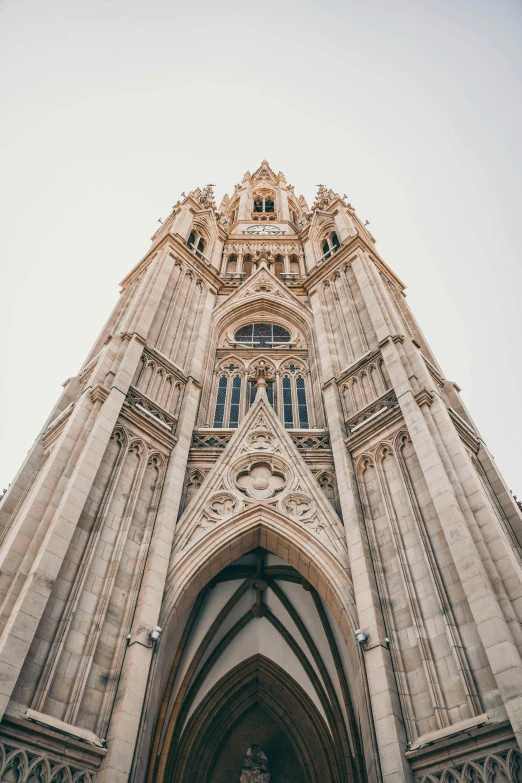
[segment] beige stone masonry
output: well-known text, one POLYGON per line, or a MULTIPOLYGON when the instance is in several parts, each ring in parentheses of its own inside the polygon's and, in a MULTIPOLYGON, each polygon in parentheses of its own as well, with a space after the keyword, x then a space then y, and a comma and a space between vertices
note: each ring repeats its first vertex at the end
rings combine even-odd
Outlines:
POLYGON ((394 341, 385 333, 388 325, 383 317, 376 295, 377 283, 369 277, 360 258, 352 264, 362 290, 378 336, 381 340, 382 354, 406 424, 426 480, 430 494, 437 512, 481 639, 514 730, 520 744, 522 740, 522 661, 488 575, 462 512, 430 431, 416 401, 406 372, 394 341))
MULTIPOLYGON (((0 638, 0 664, 3 674, 0 684, 0 716, 4 713, 64 557, 119 414, 142 351, 142 342, 133 337, 127 344, 119 370, 114 380, 119 387, 113 386, 106 400, 101 406, 64 492, 49 524, 21 590, 0 638)), ((75 415, 68 423, 63 438, 71 440, 79 437, 82 428, 75 415)), ((58 443, 55 451, 56 459, 65 460, 58 443)), ((85 397, 84 406, 93 405, 89 398, 85 397)), ((79 405, 77 411, 82 412, 83 405, 79 405)))
MULTIPOLYGON (((140 590, 131 633, 132 638, 143 638, 143 634, 158 624, 183 485, 187 459, 190 447, 200 393, 199 386, 192 381, 187 385, 180 418, 181 424, 178 441, 170 459, 140 590)), ((108 752, 97 777, 97 783, 122 783, 129 779, 153 653, 153 648, 136 641, 127 648, 107 739, 108 752)))
MULTIPOLYGON (((363 653, 368 679, 369 693, 378 749, 374 750, 379 759, 384 781, 412 781, 411 771, 405 759, 406 739, 390 654, 384 643, 386 635, 364 522, 352 463, 344 442, 346 436, 342 422, 343 418, 329 350, 325 350, 320 353, 324 381, 323 394, 338 484, 339 498, 344 524, 359 625, 369 636, 371 649, 363 653)), ((315 292, 311 297, 319 343, 326 345, 325 329, 319 295, 315 292)))

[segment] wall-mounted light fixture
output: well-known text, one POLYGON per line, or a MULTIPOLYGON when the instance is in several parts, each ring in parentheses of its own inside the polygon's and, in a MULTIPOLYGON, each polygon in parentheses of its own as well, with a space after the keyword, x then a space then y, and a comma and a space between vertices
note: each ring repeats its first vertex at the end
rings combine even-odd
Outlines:
POLYGON ((364 631, 360 629, 356 629, 355 633, 355 637, 357 642, 362 645, 367 643, 369 639, 369 636, 364 631))
POLYGON ((156 643, 160 638, 162 634, 162 628, 158 626, 155 626, 150 630, 148 634, 148 638, 152 643, 156 643))

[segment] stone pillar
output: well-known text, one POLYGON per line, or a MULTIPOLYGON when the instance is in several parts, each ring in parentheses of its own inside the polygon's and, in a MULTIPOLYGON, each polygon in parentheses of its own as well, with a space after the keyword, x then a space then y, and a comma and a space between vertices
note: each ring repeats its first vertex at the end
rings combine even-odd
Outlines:
MULTIPOLYGON (((322 351, 321 356, 324 383, 323 388, 324 401, 337 479, 339 498, 345 529, 354 593, 359 625, 369 636, 368 648, 363 654, 368 678, 369 694, 372 714, 368 719, 374 723, 377 746, 374 751, 380 762, 383 781, 393 783, 400 781, 412 783, 413 776, 404 755, 406 747, 406 738, 390 653, 384 641, 386 634, 364 521, 361 510, 353 465, 344 441, 346 437, 337 386, 333 376, 331 359, 328 351, 322 351)), ((325 330, 318 293, 314 292, 310 297, 319 344, 326 344, 325 330)))
MULTIPOLYGON (((50 521, 43 533, 43 537, 0 638, 0 666, 2 673, 0 684, 0 717, 3 716, 69 545, 77 523, 88 496, 142 353, 143 340, 135 335, 128 342, 110 391, 99 385, 83 395, 82 401, 73 411, 60 440, 47 465, 32 503, 28 503, 17 525, 10 533, 14 537, 30 514, 39 519, 42 513, 42 502, 49 502, 51 496, 45 485, 53 476, 53 471, 67 456, 67 442, 74 444, 79 438, 85 422, 86 408, 90 407, 90 397, 95 403, 103 401, 95 417, 84 447, 78 457, 75 467, 50 521), (38 502, 39 494, 43 498, 38 502)), ((4 552, 8 553, 12 546, 6 540, 4 552)))
POLYGON ((107 735, 107 753, 96 779, 96 783, 126 783, 130 775, 153 654, 153 645, 147 639, 147 632, 158 624, 172 545, 182 492, 187 460, 195 424, 200 392, 199 386, 191 378, 186 389, 180 419, 179 439, 170 458, 139 595, 129 644, 124 660, 113 712, 107 735))
MULTIPOLYGON (((411 383, 396 345, 395 339, 390 335, 389 328, 398 320, 389 301, 387 302, 375 279, 368 274, 363 258, 359 257, 352 265, 381 346, 381 352, 415 450, 444 533, 476 626, 518 742, 522 748, 522 661, 514 639, 485 568, 483 561, 460 506, 433 437, 414 395, 411 383), (390 308, 386 313, 383 304, 390 308)), ((459 436, 455 431, 453 440, 459 436)), ((441 411, 441 402, 436 405, 441 411)))

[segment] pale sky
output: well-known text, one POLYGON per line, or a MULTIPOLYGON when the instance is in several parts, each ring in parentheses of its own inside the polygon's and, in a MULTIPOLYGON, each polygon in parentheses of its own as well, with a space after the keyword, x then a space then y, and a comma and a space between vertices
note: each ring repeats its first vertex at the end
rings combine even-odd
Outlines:
POLYGON ((344 0, 259 2, 152 0, 0 0, 0 256, 2 260, 0 328, 2 343, 0 485, 8 486, 68 377, 76 374, 117 298, 119 282, 146 251, 159 218, 167 215, 182 191, 215 182, 218 200, 266 157, 312 203, 318 182, 345 194, 377 239, 377 250, 407 285, 408 300, 446 376, 461 386, 465 402, 513 491, 522 495, 521 314, 522 275, 519 248, 522 160, 522 4, 508 1, 344 0))

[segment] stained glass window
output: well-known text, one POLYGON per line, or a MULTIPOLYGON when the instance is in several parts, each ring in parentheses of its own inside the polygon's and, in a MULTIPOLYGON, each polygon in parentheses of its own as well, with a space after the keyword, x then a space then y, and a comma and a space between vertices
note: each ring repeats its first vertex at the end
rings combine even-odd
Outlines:
POLYGON ((291 380, 289 376, 285 375, 282 380, 283 412, 283 417, 285 428, 293 428, 293 406, 292 397, 291 380))
POLYGON ((302 375, 298 375, 296 378, 296 390, 299 424, 301 428, 308 428, 309 424, 308 420, 307 403, 306 396, 305 381, 302 375))
POLYGON ((257 323, 244 326, 237 330, 234 336, 234 340, 239 343, 245 343, 256 348, 271 348, 282 343, 288 343, 291 338, 290 332, 282 326, 266 323, 257 323))
POLYGON ((223 427, 228 380, 228 376, 224 375, 219 378, 214 421, 214 427, 223 427))
POLYGON ((268 383, 266 391, 268 400, 271 406, 273 407, 274 403, 274 387, 273 383, 268 383))
POLYGON ((239 419, 240 402, 241 384, 241 375, 235 375, 232 382, 232 389, 230 403, 229 428, 237 428, 239 419))

